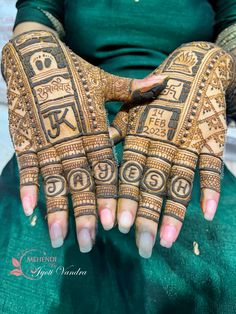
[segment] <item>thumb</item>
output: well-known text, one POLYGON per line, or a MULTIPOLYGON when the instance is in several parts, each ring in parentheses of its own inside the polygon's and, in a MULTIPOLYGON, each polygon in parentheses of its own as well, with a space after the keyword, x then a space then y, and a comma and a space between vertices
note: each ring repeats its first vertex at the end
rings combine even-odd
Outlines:
POLYGON ((167 83, 168 79, 167 75, 156 75, 155 73, 148 76, 143 79, 133 79, 122 77, 116 76, 103 71, 101 71, 101 77, 104 88, 106 101, 110 101, 114 100, 118 101, 131 102, 137 104, 155 99, 160 92, 164 89, 167 83))
MULTIPOLYGON (((131 88, 128 95, 120 94, 123 98, 115 99, 120 101, 124 100, 128 100, 130 102, 124 104, 121 109, 117 114, 112 123, 109 129, 110 138, 116 143, 120 141, 125 137, 127 132, 128 118, 129 110, 134 106, 143 102, 150 101, 156 98, 160 93, 166 86, 168 80, 168 76, 152 74, 143 79, 133 79, 131 82, 131 88)), ((120 85, 125 78, 117 78, 121 80, 120 85)), ((112 86, 114 87, 117 85, 115 84, 112 86)))
POLYGON ((90 79, 93 87, 97 86, 100 90, 102 87, 103 94, 106 101, 119 101, 132 103, 136 105, 148 101, 155 99, 160 92, 167 86, 168 76, 159 74, 158 72, 158 68, 153 72, 143 79, 132 79, 130 78, 117 76, 109 73, 89 63, 71 51, 70 52, 75 61, 80 64, 90 79), (96 84, 96 77, 99 78, 101 84, 96 84))
POLYGON ((130 107, 129 105, 125 103, 115 117, 109 128, 109 132, 110 138, 115 142, 113 143, 117 143, 119 142, 126 136, 128 123, 128 114, 130 107))

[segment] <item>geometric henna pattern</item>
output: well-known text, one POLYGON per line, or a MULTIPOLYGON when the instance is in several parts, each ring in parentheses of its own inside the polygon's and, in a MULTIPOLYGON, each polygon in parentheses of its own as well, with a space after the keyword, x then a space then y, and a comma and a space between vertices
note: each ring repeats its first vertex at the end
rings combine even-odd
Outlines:
POLYGON ((117 198, 117 165, 112 150, 112 143, 109 137, 104 104, 106 100, 132 101, 133 97, 131 90, 132 79, 118 77, 107 73, 97 67, 95 67, 76 55, 51 32, 43 31, 30 31, 13 39, 4 47, 2 55, 2 70, 8 87, 9 121, 10 132, 17 156, 20 173, 20 186, 34 184, 38 185, 38 177, 39 169, 43 177, 48 213, 52 213, 60 210, 68 210, 67 194, 71 193, 76 217, 89 214, 96 215, 95 191, 97 198, 117 198))
MULTIPOLYGON (((183 221, 188 203, 191 197, 194 175, 198 159, 201 182, 201 188, 209 188, 219 192, 223 150, 226 130, 225 107, 225 93, 232 87, 235 69, 234 60, 231 55, 215 45, 204 42, 193 42, 182 46, 174 51, 154 73, 168 75, 169 79, 166 87, 155 100, 144 105, 131 108, 125 116, 125 106, 122 112, 122 121, 128 120, 127 134, 125 141, 123 161, 120 170, 119 197, 131 199, 139 202, 137 217, 142 217, 158 222, 161 213, 163 198, 166 197, 166 202, 164 214, 183 221)), ((116 124, 120 123, 118 118, 116 124)))
MULTIPOLYGON (((233 54, 233 55, 235 59, 236 37, 236 24, 234 23, 220 32, 216 40, 216 44, 223 48, 226 51, 233 54)), ((235 118, 236 116, 236 91, 235 84, 231 86, 233 88, 229 88, 226 93, 226 101, 227 107, 226 105, 227 112, 227 116, 230 117, 235 118)), ((234 82, 236 82, 236 80, 234 77, 234 82)), ((236 75, 236 70, 235 73, 236 75)))

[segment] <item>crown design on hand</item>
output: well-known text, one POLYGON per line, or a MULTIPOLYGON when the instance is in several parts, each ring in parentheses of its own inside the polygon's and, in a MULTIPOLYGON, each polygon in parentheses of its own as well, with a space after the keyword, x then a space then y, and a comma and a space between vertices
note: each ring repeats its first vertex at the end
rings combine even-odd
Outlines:
POLYGON ((170 65, 170 68, 173 70, 184 72, 188 74, 192 74, 192 68, 196 65, 197 61, 198 60, 196 55, 194 53, 184 51, 186 52, 179 53, 177 57, 173 59, 170 65))

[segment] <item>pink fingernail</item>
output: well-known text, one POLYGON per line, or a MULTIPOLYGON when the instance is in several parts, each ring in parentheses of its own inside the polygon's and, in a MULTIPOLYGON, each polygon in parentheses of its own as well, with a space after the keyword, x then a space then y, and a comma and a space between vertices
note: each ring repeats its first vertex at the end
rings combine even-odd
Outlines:
POLYGON ((166 242, 171 243, 172 243, 176 240, 177 234, 177 230, 175 226, 169 225, 165 225, 162 231, 161 235, 161 239, 166 242))
POLYGON ((155 80, 158 79, 162 81, 163 80, 167 79, 169 77, 167 75, 159 74, 154 74, 153 77, 154 81, 155 80), (155 76, 155 79, 154 78, 155 76))
POLYGON ((215 215, 215 214, 217 207, 217 202, 214 200, 208 200, 206 203, 206 209, 204 214, 204 218, 207 220, 212 221, 215 215))
POLYGON ((173 242, 166 241, 163 239, 161 239, 160 242, 161 246, 168 248, 171 248, 173 243, 173 242))
POLYGON ((114 224, 112 214, 110 210, 106 208, 105 208, 101 210, 100 215, 101 222, 103 226, 104 229, 106 230, 110 230, 113 226, 114 224))
POLYGON ((25 214, 28 216, 32 215, 33 213, 33 208, 32 204, 31 199, 29 196, 25 196, 22 200, 22 204, 24 209, 25 214))

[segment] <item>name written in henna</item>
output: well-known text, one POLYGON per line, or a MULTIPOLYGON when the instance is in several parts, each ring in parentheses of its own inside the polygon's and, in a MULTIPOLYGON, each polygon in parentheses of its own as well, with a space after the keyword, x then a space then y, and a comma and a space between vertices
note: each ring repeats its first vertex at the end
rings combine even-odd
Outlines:
POLYGON ((40 84, 40 86, 36 87, 35 86, 36 93, 39 103, 42 103, 43 101, 47 101, 55 99, 55 91, 57 94, 56 93, 57 97, 58 98, 69 95, 73 95, 73 92, 71 84, 69 80, 70 79, 59 78, 61 77, 57 77, 47 84, 40 84))
POLYGON ((102 162, 98 162, 98 163, 94 165, 94 175, 95 179, 96 179, 103 182, 107 182, 113 178, 115 173, 115 169, 114 164, 110 161, 106 161, 102 162))

